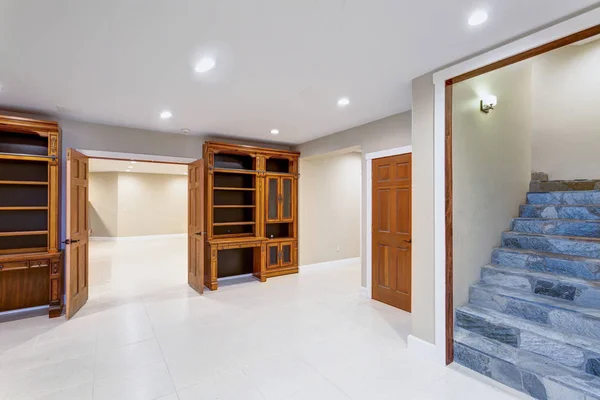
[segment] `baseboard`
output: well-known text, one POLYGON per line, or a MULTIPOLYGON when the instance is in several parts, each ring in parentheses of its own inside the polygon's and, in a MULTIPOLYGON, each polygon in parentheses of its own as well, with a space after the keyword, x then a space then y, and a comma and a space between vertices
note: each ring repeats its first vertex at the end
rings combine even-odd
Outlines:
POLYGON ((359 290, 359 296, 367 298, 372 298, 371 293, 365 286, 361 286, 359 290))
POLYGON ((93 237, 95 236, 90 237, 90 241, 99 241, 112 242, 129 241, 152 240, 157 239, 178 238, 182 238, 188 235, 184 233, 182 234, 176 234, 154 235, 140 236, 118 237, 93 237))
POLYGON ((319 263, 317 263, 304 265, 300 265, 299 268, 302 271, 326 267, 337 267, 347 265, 354 263, 360 263, 360 256, 355 258, 350 258, 319 263))
POLYGON ((48 316, 48 308, 47 304, 46 306, 40 306, 22 309, 0 312, 0 322, 7 322, 27 318, 39 316, 48 316))
POLYGON ((407 348, 411 351, 423 357, 432 361, 436 361, 435 345, 419 338, 411 334, 407 339, 407 348))

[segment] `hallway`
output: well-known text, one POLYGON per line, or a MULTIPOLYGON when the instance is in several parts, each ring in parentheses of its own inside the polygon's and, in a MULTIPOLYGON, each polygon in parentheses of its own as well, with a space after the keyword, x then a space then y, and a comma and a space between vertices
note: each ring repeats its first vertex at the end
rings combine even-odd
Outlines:
POLYGON ((148 241, 92 242, 90 302, 70 321, 38 317, 0 324, 0 399, 91 400, 119 399, 128 400, 192 400, 213 399, 238 400, 328 399, 397 399, 416 400, 467 399, 506 400, 514 397, 483 382, 461 367, 446 368, 418 358, 406 350, 406 338, 411 328, 410 314, 359 296, 360 265, 310 267, 299 274, 274 279, 262 284, 254 280, 241 283, 223 282, 219 290, 199 296, 185 283, 185 239, 157 239, 150 247, 148 241), (133 283, 129 277, 139 277, 133 283))

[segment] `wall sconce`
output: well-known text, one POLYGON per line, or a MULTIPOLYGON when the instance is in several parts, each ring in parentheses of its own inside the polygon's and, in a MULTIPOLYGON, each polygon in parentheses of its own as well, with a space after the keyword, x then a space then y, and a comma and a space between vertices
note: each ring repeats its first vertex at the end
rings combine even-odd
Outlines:
POLYGON ((483 96, 480 102, 480 110, 484 113, 488 114, 491 110, 494 110, 494 108, 497 104, 497 97, 493 95, 485 95, 487 96, 483 96))

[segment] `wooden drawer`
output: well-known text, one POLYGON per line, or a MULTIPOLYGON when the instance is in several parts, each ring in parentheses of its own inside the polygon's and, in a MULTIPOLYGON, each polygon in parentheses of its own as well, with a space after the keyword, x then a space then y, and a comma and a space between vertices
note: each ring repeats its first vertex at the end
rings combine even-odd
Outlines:
POLYGON ((13 262, 10 262, 0 263, 0 271, 20 270, 29 268, 29 262, 27 261, 17 261, 13 262))
POLYGON ((39 268, 48 267, 50 264, 49 260, 33 260, 29 262, 30 269, 31 268, 39 268))

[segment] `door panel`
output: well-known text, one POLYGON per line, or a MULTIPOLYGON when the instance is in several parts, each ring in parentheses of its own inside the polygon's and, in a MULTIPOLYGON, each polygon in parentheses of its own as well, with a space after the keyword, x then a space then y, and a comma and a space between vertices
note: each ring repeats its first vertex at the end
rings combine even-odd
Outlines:
POLYGON ((198 160, 188 165, 188 284, 199 293, 202 294, 204 286, 204 261, 205 239, 204 202, 204 160, 198 160))
POLYGON ((279 244, 275 243, 273 244, 268 244, 267 247, 267 268, 277 268, 279 265, 279 244))
POLYGON ((400 155, 373 160, 372 193, 373 198, 372 231, 372 285, 373 299, 378 300, 409 312, 411 311, 411 176, 411 154, 400 155))
POLYGON ((282 242, 280 245, 280 259, 281 263, 279 264, 283 267, 284 266, 289 266, 293 264, 292 255, 292 247, 293 243, 291 242, 282 242))
POLYGON ((280 213, 282 221, 293 221, 293 214, 292 207, 293 203, 292 196, 293 178, 282 177, 280 187, 281 192, 280 196, 281 200, 281 213, 280 213))
POLYGON ((70 318, 87 302, 89 289, 89 253, 88 196, 89 168, 88 157, 72 149, 67 149, 67 181, 68 185, 67 196, 67 242, 65 251, 66 257, 66 317, 70 318))
POLYGON ((267 222, 276 222, 280 220, 279 195, 279 177, 267 177, 267 222))

